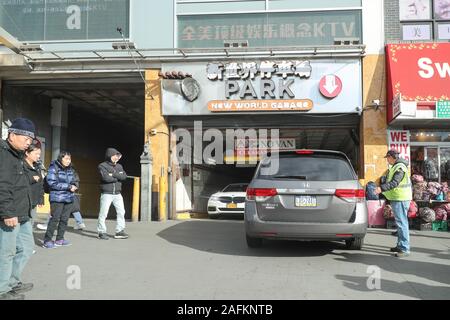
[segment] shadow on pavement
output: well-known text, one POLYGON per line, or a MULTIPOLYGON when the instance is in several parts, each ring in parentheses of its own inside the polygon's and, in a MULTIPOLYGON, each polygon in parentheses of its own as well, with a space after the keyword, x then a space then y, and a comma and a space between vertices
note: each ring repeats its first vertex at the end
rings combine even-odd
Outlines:
POLYGON ((379 289, 369 289, 368 284, 367 286, 368 277, 360 277, 344 275, 337 275, 336 278, 343 281, 343 285, 348 288, 356 291, 367 292, 372 292, 375 290, 379 290, 384 293, 391 293, 398 294, 402 296, 409 296, 413 298, 446 300, 450 295, 450 287, 440 286, 434 286, 415 282, 407 281, 399 282, 381 279, 379 289))
MULTIPOLYGON (((377 266, 382 270, 399 274, 415 276, 433 281, 439 283, 450 285, 450 269, 448 264, 440 264, 428 261, 419 261, 411 260, 411 256, 407 258, 398 258, 392 255, 383 259, 378 256, 372 255, 367 255, 359 253, 353 253, 351 254, 343 252, 344 253, 332 253, 337 256, 336 261, 364 264, 368 266, 377 266)), ((415 254, 412 251, 412 256, 415 254)))
POLYGON ((222 254, 246 256, 277 257, 303 257, 322 256, 330 253, 334 250, 341 250, 345 248, 344 242, 294 241, 265 241, 262 248, 251 249, 247 247, 245 236, 244 221, 233 221, 198 220, 194 221, 188 221, 179 223, 160 232, 156 235, 171 243, 188 247, 197 250, 222 254))
MULTIPOLYGON (((428 231, 410 230, 410 237, 423 237, 437 239, 450 239, 450 235, 446 232, 434 231, 428 231), (438 236, 441 234, 443 236, 438 236)), ((388 235, 392 236, 393 240, 397 237, 391 235, 391 232, 395 230, 391 229, 375 229, 367 228, 367 233, 373 234, 388 235)))

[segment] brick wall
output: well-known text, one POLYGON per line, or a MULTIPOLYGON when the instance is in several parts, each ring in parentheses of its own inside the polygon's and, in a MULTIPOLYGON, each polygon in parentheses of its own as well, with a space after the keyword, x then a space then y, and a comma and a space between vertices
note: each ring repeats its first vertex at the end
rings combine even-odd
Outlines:
POLYGON ((399 0, 384 0, 384 11, 385 19, 384 17, 385 39, 386 43, 396 42, 401 40, 401 28, 399 20, 399 0))

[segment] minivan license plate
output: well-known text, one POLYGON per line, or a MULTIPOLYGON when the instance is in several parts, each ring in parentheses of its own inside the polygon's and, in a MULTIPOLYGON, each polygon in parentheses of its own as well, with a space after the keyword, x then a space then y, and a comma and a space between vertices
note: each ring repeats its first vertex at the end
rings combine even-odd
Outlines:
POLYGON ((295 206, 298 207, 316 207, 317 205, 317 198, 314 196, 296 196, 295 199, 295 206))

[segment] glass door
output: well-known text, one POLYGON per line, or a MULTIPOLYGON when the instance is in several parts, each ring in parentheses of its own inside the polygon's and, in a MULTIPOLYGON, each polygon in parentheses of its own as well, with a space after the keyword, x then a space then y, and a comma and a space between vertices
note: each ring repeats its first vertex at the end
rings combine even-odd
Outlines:
POLYGON ((432 181, 436 182, 440 182, 439 179, 440 176, 439 171, 440 171, 439 164, 439 147, 425 147, 425 158, 423 163, 423 167, 422 169, 425 180, 429 182, 432 181))
POLYGON ((446 181, 450 183, 450 147, 442 147, 441 146, 439 155, 440 157, 440 173, 441 181, 439 182, 444 182, 446 181))

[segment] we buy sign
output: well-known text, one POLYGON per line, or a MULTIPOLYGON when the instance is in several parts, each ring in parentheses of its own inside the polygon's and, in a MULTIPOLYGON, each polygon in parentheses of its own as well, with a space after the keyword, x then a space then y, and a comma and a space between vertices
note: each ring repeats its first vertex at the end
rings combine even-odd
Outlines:
POLYGON ((392 149, 396 150, 400 153, 400 157, 410 162, 410 132, 407 130, 388 130, 388 136, 389 150, 392 149))

